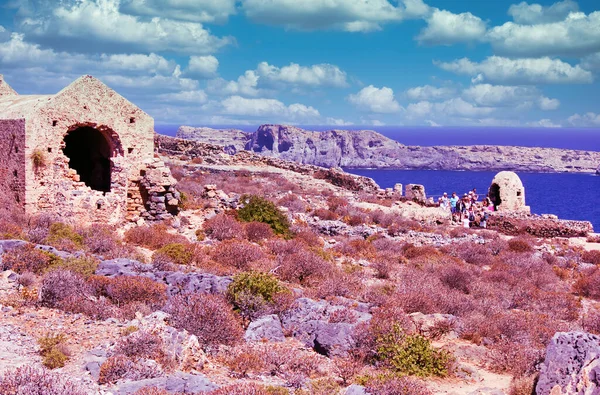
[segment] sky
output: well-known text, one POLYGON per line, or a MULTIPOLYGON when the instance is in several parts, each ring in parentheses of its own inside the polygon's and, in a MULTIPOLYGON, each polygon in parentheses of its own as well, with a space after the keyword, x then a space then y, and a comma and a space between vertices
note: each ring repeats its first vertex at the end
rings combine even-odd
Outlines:
POLYGON ((354 125, 600 127, 600 4, 597 0, 521 2, 506 0, 0 0, 0 75, 20 94, 53 94, 83 74, 92 74, 143 109, 163 125, 251 125, 270 123, 348 127, 354 125))

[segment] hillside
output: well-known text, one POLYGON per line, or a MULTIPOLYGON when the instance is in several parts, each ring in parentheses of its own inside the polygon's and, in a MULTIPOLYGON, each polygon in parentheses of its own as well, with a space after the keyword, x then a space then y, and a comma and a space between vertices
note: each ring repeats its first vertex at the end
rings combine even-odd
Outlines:
POLYGON ((321 132, 307 131, 293 126, 275 125, 262 125, 255 133, 246 133, 239 131, 221 131, 205 128, 193 128, 182 126, 178 132, 177 137, 231 147, 230 151, 245 149, 265 156, 326 167, 387 168, 441 170, 463 170, 486 171, 517 170, 525 172, 595 173, 600 166, 600 152, 544 148, 475 145, 471 146, 442 146, 424 147, 403 145, 376 132, 367 130, 354 131, 336 130, 321 132))

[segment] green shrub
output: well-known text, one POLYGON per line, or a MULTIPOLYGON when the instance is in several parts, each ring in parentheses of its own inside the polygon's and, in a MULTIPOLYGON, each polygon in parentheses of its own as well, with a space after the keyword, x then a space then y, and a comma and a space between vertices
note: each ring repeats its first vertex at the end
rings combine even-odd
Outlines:
POLYGON ((278 280, 271 274, 255 272, 245 272, 235 276, 232 283, 228 286, 227 295, 229 300, 244 318, 252 318, 256 315, 264 312, 269 306, 273 304, 275 295, 289 292, 289 290, 280 284, 278 280))
POLYGON ((273 202, 256 195, 245 195, 240 199, 245 203, 244 207, 239 210, 238 217, 245 222, 261 222, 270 225, 274 233, 280 235, 288 236, 289 232, 290 224, 285 214, 281 212, 273 202))
POLYGON ((153 254, 153 260, 156 256, 161 255, 166 257, 173 263, 181 265, 189 265, 192 261, 194 255, 191 246, 180 243, 172 243, 166 245, 158 250, 153 254))
POLYGON ((53 245, 62 245, 65 241, 70 242, 77 248, 82 248, 84 239, 81 235, 76 232, 72 227, 66 224, 62 223, 55 223, 50 226, 48 235, 46 239, 46 243, 53 245))
POLYGON ((95 272, 99 264, 99 260, 93 257, 89 256, 84 256, 80 257, 74 257, 63 260, 59 259, 54 261, 54 262, 49 268, 49 270, 57 269, 61 269, 70 271, 74 273, 79 274, 86 279, 95 274, 95 272))
POLYGON ((64 345, 65 335, 60 333, 55 335, 49 334, 38 339, 38 344, 40 348, 40 354, 43 359, 42 363, 50 369, 53 369, 63 367, 69 358, 66 352, 66 348, 64 345))
POLYGON ((417 334, 413 335, 407 335, 398 324, 393 324, 391 331, 381 336, 377 340, 377 359, 387 367, 399 373, 424 377, 431 376, 438 376, 443 377, 447 375, 449 366, 453 360, 451 354, 446 351, 433 348, 429 340, 423 336, 417 334))

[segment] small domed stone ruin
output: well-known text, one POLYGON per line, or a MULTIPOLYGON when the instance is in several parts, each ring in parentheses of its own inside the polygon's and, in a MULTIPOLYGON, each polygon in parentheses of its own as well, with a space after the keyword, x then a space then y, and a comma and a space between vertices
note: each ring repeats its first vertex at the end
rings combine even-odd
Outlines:
POLYGON ((19 207, 29 214, 44 212, 83 222, 116 224, 125 221, 140 222, 167 219, 178 212, 179 195, 174 186, 176 182, 171 175, 168 167, 154 156, 154 119, 140 109, 92 76, 83 76, 55 95, 19 95, 0 77, 0 194, 4 207, 19 207))
POLYGON ((497 174, 492 181, 488 194, 497 211, 504 212, 520 212, 530 214, 530 207, 525 205, 525 189, 521 180, 516 173, 509 171, 502 171, 497 174))

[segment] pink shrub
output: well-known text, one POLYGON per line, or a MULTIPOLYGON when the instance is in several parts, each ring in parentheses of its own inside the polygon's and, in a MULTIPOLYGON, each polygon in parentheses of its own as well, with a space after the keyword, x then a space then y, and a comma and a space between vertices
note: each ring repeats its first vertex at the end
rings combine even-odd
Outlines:
POLYGON ((259 242, 274 237, 274 234, 271 228, 268 224, 260 222, 250 222, 245 225, 245 230, 247 239, 252 242, 259 242))
POLYGON ((0 394, 31 395, 84 395, 88 392, 74 382, 72 382, 65 377, 47 370, 43 369, 34 368, 30 366, 26 366, 7 371, 0 376, 0 394))
POLYGON ((177 295, 171 299, 167 308, 168 312, 172 315, 172 325, 178 328, 184 329, 197 336, 201 345, 207 348, 215 347, 221 344, 232 345, 240 341, 243 334, 239 318, 235 316, 230 305, 221 297, 213 295, 197 294, 177 295))
POLYGON ((210 237, 217 240, 224 241, 222 240, 238 239, 242 238, 244 234, 243 225, 230 215, 223 214, 219 214, 214 217, 204 222, 203 227, 205 234, 210 237))
POLYGON ((327 274, 332 271, 332 264, 326 261, 322 257, 312 252, 303 249, 295 253, 281 257, 279 269, 276 274, 285 281, 296 282, 304 285, 313 284, 317 281, 325 278, 327 274))
POLYGON ((264 254, 259 246, 245 241, 229 240, 222 242, 215 247, 212 252, 212 259, 216 262, 226 266, 232 266, 238 269, 245 270, 249 269, 251 263, 264 258, 264 254))

